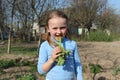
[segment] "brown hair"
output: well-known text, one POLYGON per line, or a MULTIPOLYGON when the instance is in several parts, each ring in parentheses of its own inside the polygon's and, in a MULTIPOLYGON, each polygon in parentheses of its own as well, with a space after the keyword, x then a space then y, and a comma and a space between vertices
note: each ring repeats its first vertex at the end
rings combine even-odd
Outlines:
MULTIPOLYGON (((48 14, 46 18, 46 29, 48 29, 49 25, 48 24, 49 20, 55 17, 59 17, 67 19, 66 20, 68 25, 68 19, 67 15, 63 12, 59 10, 50 10, 52 11, 48 12, 48 14)), ((48 44, 53 44, 53 43, 50 39, 50 33, 48 31, 46 35, 47 41, 50 43, 48 44)), ((68 31, 68 30, 67 28, 67 32, 65 36, 65 37, 70 38, 68 31)))

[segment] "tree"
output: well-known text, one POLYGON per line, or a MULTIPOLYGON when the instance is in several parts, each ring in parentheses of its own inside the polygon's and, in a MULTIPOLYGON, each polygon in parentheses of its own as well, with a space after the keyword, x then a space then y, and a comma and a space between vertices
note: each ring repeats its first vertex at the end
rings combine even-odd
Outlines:
POLYGON ((118 15, 113 12, 115 12, 113 8, 109 7, 105 9, 102 13, 98 15, 97 20, 100 25, 100 28, 104 30, 104 29, 108 29, 115 30, 115 28, 119 25, 118 21, 119 22, 118 18, 120 17, 118 15))
POLYGON ((7 0, 9 4, 10 2, 11 6, 11 10, 10 8, 11 12, 11 20, 9 33, 8 40, 8 48, 7 52, 8 54, 11 53, 11 34, 13 27, 13 18, 14 14, 15 4, 16 0, 12 0, 11 2, 11 0, 7 0))
POLYGON ((4 40, 3 36, 4 26, 4 15, 2 3, 2 0, 0 0, 0 19, 1 17, 0 22, 0 34, 1 40, 4 40))
POLYGON ((31 2, 30 4, 29 0, 19 0, 18 2, 17 0, 16 7, 16 13, 17 11, 16 15, 17 19, 19 22, 20 24, 21 22, 22 28, 21 26, 20 35, 22 36, 20 36, 22 40, 30 42, 31 40, 30 36, 31 38, 31 30, 30 32, 31 28, 31 23, 33 19, 34 21, 34 14, 32 9, 31 8, 31 2))
POLYGON ((77 24, 77 25, 83 27, 81 28, 86 28, 84 27, 88 28, 89 32, 90 30, 90 28, 96 17, 98 13, 102 11, 105 7, 107 2, 107 0, 73 0, 73 2, 71 12, 71 21, 77 24), (73 13, 74 11, 74 15, 73 13))

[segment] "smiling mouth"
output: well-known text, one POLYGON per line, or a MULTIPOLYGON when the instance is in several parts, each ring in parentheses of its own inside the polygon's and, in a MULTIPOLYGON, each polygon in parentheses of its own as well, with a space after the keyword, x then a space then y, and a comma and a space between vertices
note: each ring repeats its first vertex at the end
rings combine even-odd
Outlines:
POLYGON ((57 37, 62 37, 64 35, 61 34, 59 35, 54 35, 57 37))

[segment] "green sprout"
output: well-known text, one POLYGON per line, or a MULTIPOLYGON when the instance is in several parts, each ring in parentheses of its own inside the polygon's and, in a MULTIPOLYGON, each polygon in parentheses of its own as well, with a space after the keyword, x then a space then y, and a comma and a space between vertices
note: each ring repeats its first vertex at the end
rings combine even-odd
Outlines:
POLYGON ((120 67, 116 66, 115 66, 113 70, 113 76, 114 76, 118 75, 120 71, 120 67))
POLYGON ((57 65, 61 66, 62 65, 65 63, 65 55, 69 55, 70 51, 69 50, 65 50, 63 46, 62 45, 62 38, 60 36, 58 41, 60 42, 58 44, 62 50, 61 55, 62 56, 60 56, 56 59, 57 65))

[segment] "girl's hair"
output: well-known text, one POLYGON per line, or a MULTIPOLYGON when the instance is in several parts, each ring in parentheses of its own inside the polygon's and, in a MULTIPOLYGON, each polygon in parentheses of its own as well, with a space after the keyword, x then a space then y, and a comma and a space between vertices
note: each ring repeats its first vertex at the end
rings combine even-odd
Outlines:
POLYGON ((48 28, 48 24, 49 20, 55 17, 59 17, 67 19, 65 20, 68 21, 68 17, 67 16, 64 12, 57 10, 53 10, 49 12, 48 13, 46 20, 46 24, 48 28))
MULTIPOLYGON (((67 26, 68 24, 68 19, 67 15, 63 12, 59 10, 50 10, 52 11, 48 12, 48 14, 46 18, 46 29, 48 29, 49 25, 48 24, 49 20, 55 17, 58 17, 65 18, 67 22, 67 26)), ((47 42, 48 40, 49 44, 53 44, 53 43, 50 38, 50 33, 48 31, 46 34, 47 42)), ((65 36, 66 37, 70 39, 69 32, 68 28, 65 36)))

